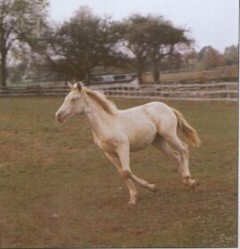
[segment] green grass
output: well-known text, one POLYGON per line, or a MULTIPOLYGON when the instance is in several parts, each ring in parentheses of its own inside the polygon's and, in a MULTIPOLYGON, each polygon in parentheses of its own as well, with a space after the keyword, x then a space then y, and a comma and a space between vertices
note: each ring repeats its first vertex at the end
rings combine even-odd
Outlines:
MULTIPOLYGON (((117 171, 94 144, 90 131, 83 118, 75 117, 60 125, 54 119, 54 114, 64 98, 4 98, 0 99, 0 227, 2 248, 68 247, 237 247, 237 158, 238 116, 237 103, 166 102, 180 110, 191 124, 198 130, 203 143, 201 148, 191 149, 190 168, 192 175, 202 183, 195 191, 189 190, 182 185, 178 174, 170 161, 152 147, 131 155, 132 168, 135 174, 158 185, 158 192, 154 194, 138 187, 141 199, 136 207, 127 207, 128 191, 117 171)), ((145 103, 147 100, 114 99, 118 106, 124 108, 145 103)))

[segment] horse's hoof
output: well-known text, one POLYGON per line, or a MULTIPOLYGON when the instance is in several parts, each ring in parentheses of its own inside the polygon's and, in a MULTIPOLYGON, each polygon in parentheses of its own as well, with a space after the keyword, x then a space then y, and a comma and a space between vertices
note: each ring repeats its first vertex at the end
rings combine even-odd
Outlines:
POLYGON ((190 185, 191 190, 192 189, 196 189, 195 188, 200 185, 199 181, 195 180, 193 180, 193 181, 190 185))
POLYGON ((194 179, 192 180, 191 178, 191 181, 188 181, 190 182, 183 184, 193 190, 195 190, 197 186, 199 186, 200 185, 198 181, 194 179))
POLYGON ((128 205, 131 206, 135 206, 137 203, 139 199, 139 196, 137 195, 130 197, 129 202, 128 200, 128 205))
POLYGON ((156 191, 157 193, 157 188, 155 184, 150 184, 149 187, 150 190, 155 193, 156 191))
POLYGON ((184 185, 193 189, 200 184, 199 183, 199 182, 194 179, 193 179, 189 176, 183 178, 183 183, 184 185))
POLYGON ((137 201, 135 200, 129 200, 128 203, 129 206, 135 206, 137 203, 137 201))

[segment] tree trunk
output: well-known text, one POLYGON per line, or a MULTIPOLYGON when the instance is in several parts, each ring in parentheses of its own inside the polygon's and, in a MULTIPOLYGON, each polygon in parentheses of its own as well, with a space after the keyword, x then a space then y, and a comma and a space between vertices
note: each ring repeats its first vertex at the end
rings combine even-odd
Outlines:
POLYGON ((84 78, 81 79, 81 81, 83 81, 90 82, 91 78, 91 70, 87 70, 87 71, 84 78))
POLYGON ((138 70, 137 75, 137 77, 140 85, 141 84, 143 83, 142 76, 143 73, 142 70, 138 70))
POLYGON ((159 63, 154 63, 152 68, 152 72, 153 78, 155 83, 158 84, 160 83, 160 67, 159 63))
POLYGON ((6 52, 4 51, 2 52, 1 53, 1 66, 0 71, 1 69, 0 76, 1 76, 0 79, 0 87, 1 87, 5 88, 7 85, 7 76, 6 61, 6 52))
POLYGON ((140 63, 138 63, 137 68, 137 76, 139 83, 139 84, 143 84, 143 78, 142 78, 144 70, 144 66, 140 63))

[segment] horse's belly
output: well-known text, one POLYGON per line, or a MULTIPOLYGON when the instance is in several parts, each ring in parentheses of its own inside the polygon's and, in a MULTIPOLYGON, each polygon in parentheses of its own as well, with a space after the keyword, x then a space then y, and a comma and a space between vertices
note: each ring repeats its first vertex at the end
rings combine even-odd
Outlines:
POLYGON ((150 127, 152 128, 137 130, 139 131, 135 132, 129 136, 130 147, 130 151, 132 152, 140 150, 144 148, 150 144, 152 143, 155 138, 156 134, 156 130, 154 127, 150 127))
POLYGON ((156 126, 152 120, 149 117, 145 110, 141 108, 133 108, 129 111, 125 111, 121 113, 120 118, 118 121, 121 125, 121 132, 127 136, 130 144, 130 151, 136 151, 142 149, 153 142, 154 139, 157 131, 156 126))

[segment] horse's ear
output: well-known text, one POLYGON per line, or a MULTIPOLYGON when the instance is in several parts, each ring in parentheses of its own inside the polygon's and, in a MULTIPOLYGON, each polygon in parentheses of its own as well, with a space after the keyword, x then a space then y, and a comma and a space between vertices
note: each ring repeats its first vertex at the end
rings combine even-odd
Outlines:
POLYGON ((78 82, 77 85, 78 90, 81 92, 82 90, 82 86, 83 88, 82 82, 78 82))
POLYGON ((69 85, 70 90, 74 89, 73 88, 73 85, 69 82, 67 82, 68 87, 69 85))

